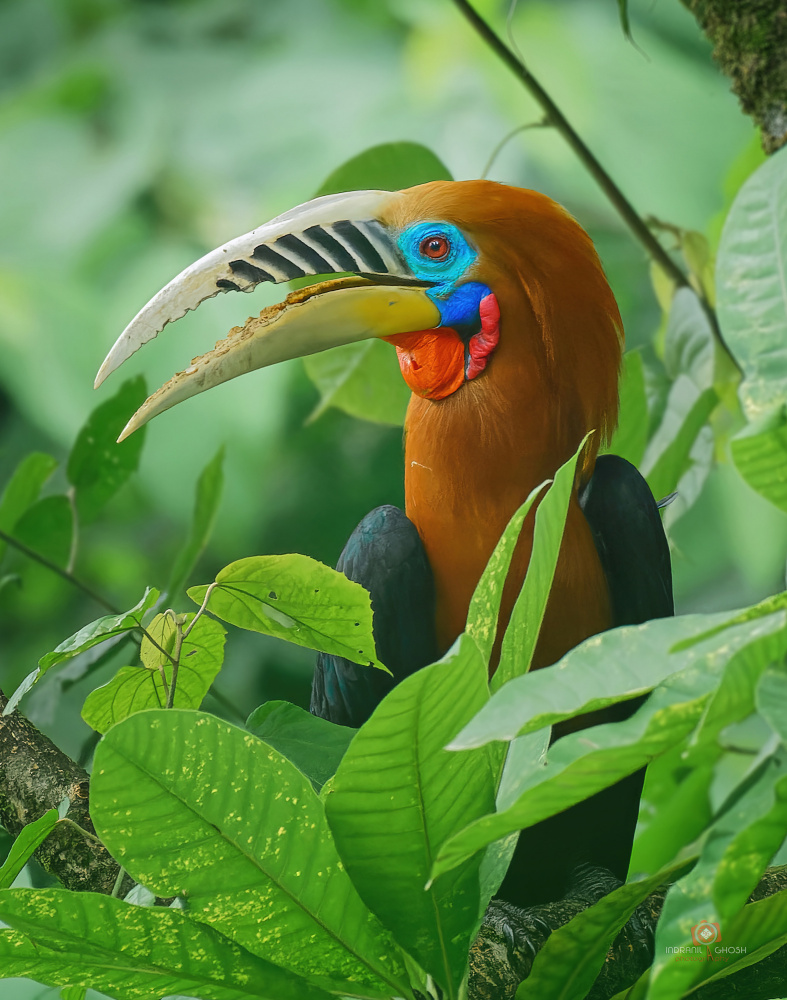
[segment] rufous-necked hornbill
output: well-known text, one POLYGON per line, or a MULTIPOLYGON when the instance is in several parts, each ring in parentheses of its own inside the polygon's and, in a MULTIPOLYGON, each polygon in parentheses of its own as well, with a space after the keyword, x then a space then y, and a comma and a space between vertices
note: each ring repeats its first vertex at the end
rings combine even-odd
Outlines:
MULTIPOLYGON (((405 471, 406 510, 380 507, 363 519, 343 551, 338 567, 371 591, 377 652, 394 676, 332 656, 319 656, 313 684, 312 712, 337 723, 358 727, 395 682, 440 656, 463 630, 472 592, 509 518, 536 485, 550 478, 592 429, 581 461, 549 602, 535 653, 534 668, 547 667, 585 638, 614 626, 672 614, 669 556, 656 504, 640 473, 620 458, 595 455, 616 425, 622 334, 619 312, 591 240, 570 214, 542 194, 486 181, 433 182, 395 193, 366 191, 317 198, 218 248, 182 272, 142 309, 115 344, 97 376, 97 384, 166 325, 221 291, 248 291, 261 282, 283 282, 306 275, 351 274, 299 290, 236 330, 152 395, 128 423, 123 436, 180 401, 247 371, 367 338, 380 337, 394 344, 403 376, 412 392, 406 420, 405 471)), ((603 866, 625 880, 642 778, 636 775, 562 814, 523 833, 500 896, 521 906, 560 898, 579 865, 603 866)), ((501 636, 529 564, 533 517, 526 521, 505 586, 498 632, 501 636)))

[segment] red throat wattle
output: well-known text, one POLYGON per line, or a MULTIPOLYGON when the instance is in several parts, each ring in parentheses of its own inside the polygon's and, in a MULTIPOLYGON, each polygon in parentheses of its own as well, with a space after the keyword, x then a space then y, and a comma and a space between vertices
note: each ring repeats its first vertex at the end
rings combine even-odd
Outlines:
POLYGON ((480 329, 466 344, 454 328, 440 327, 430 330, 387 336, 382 338, 395 346, 402 375, 409 388, 420 397, 431 399, 442 399, 452 394, 467 380, 473 379, 485 369, 488 360, 498 343, 500 311, 495 295, 489 293, 479 304, 480 329))

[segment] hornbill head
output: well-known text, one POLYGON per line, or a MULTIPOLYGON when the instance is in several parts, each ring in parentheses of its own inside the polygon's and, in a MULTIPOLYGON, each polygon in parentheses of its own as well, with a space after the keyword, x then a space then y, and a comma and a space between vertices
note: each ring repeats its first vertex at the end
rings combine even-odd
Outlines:
POLYGON ((96 377, 96 387, 127 358, 171 323, 222 291, 250 291, 261 282, 279 283, 306 276, 343 275, 302 288, 237 328, 151 396, 130 420, 120 439, 176 403, 246 372, 374 336, 394 343, 404 379, 417 396, 450 406, 482 401, 484 392, 517 392, 516 371, 529 371, 520 389, 530 394, 535 376, 546 393, 533 403, 554 400, 555 420, 570 422, 570 433, 595 428, 600 439, 615 424, 621 340, 619 313, 588 235, 559 205, 540 194, 486 181, 431 182, 399 192, 365 191, 319 197, 212 251, 175 277, 144 306, 115 343, 96 377), (495 388, 494 372, 509 375, 495 388))

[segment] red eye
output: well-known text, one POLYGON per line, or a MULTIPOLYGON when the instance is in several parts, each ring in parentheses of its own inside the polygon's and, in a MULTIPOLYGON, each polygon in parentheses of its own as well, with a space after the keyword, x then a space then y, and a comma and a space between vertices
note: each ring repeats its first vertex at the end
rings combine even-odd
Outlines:
POLYGON ((439 235, 426 237, 419 246, 420 253, 424 256, 434 260, 443 260, 448 256, 450 249, 450 244, 446 237, 439 235))

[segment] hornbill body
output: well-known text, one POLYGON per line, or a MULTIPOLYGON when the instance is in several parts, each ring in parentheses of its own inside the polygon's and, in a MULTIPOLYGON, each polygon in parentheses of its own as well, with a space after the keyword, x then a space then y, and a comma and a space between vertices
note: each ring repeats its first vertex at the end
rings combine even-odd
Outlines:
MULTIPOLYGON (((669 556, 655 501, 636 470, 620 458, 596 455, 617 424, 619 371, 623 337, 618 309, 591 240, 574 219, 545 195, 485 181, 429 183, 401 192, 360 192, 316 199, 211 252, 176 278, 147 304, 121 336, 99 372, 97 383, 167 324, 222 290, 249 290, 260 282, 343 272, 358 275, 312 285, 250 320, 155 393, 132 418, 122 436, 181 400, 252 369, 375 335, 395 345, 403 377, 412 390, 405 426, 405 511, 380 507, 361 521, 342 554, 338 567, 371 591, 378 655, 394 676, 337 657, 319 655, 311 711, 335 722, 359 726, 394 683, 438 657, 463 630, 472 592, 510 517, 532 490, 572 455, 587 432, 594 431, 580 459, 555 575, 532 667, 547 667, 585 638, 616 625, 672 614, 669 556)), ((501 895, 520 906, 556 898, 567 890, 577 865, 600 865, 625 879, 642 780, 636 775, 523 834, 501 895)), ((532 547, 534 514, 532 510, 520 535, 505 586, 497 632, 500 641, 526 572, 532 547)), ((629 714, 632 703, 579 723, 585 725, 629 714)))

